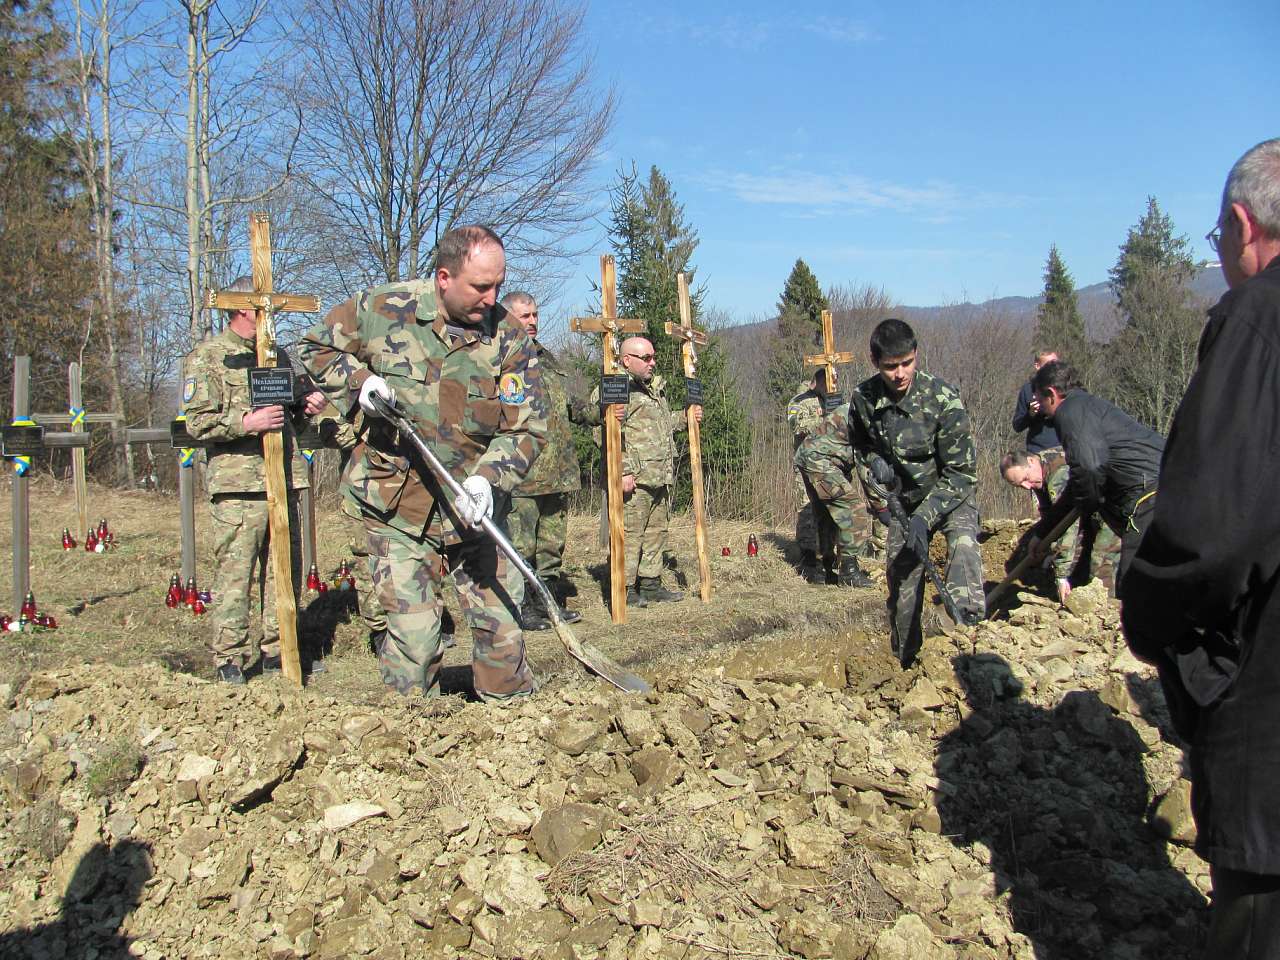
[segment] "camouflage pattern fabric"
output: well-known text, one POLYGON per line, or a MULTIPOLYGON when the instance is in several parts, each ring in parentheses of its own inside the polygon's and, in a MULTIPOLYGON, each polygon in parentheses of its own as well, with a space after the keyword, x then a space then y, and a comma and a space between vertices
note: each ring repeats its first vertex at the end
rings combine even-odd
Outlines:
MULTIPOLYGON (((795 526, 795 539, 801 551, 812 551, 818 555, 828 556, 830 547, 821 547, 818 523, 814 505, 811 501, 803 473, 798 465, 794 473, 797 498, 800 505, 797 512, 795 526)), ((823 419, 823 397, 815 390, 806 388, 791 399, 787 408, 787 420, 793 435, 793 453, 823 419)))
MULTIPOLYGON (((885 552, 884 526, 874 516, 884 507, 868 497, 853 478, 856 473, 856 464, 849 438, 848 407, 841 407, 819 419, 797 445, 794 464, 808 493, 830 519, 832 540, 840 557, 881 559, 885 552)), ((821 522, 818 518, 819 545, 823 556, 829 556, 821 540, 821 522)))
MULTIPOLYGON (((261 654, 279 657, 279 630, 273 590, 267 588, 269 576, 269 515, 265 495, 251 496, 217 494, 211 500, 211 511, 215 572, 213 588, 213 636, 210 642, 215 667, 230 663, 245 669, 253 665, 261 654), (262 625, 260 650, 256 637, 250 640, 250 619, 255 601, 261 612, 262 625)), ((297 597, 301 584, 298 498, 296 494, 289 497, 289 512, 293 589, 297 597)))
POLYGON ((656 579, 661 577, 669 531, 671 486, 644 486, 639 484, 624 503, 625 581, 629 584, 634 583, 637 576, 656 579))
MULTIPOLYGON (((547 409, 538 355, 529 336, 496 305, 480 325, 466 326, 453 322, 437 300, 433 280, 376 286, 333 308, 321 323, 303 335, 299 358, 342 414, 354 417, 361 386, 370 375, 379 374, 396 391, 398 403, 455 480, 474 475, 487 478, 497 494, 510 492, 526 474, 547 440, 547 409)), ((445 555, 475 640, 473 673, 476 690, 484 698, 499 699, 534 689, 516 613, 523 598, 523 581, 482 531, 468 529, 453 515, 452 500, 389 423, 370 417, 364 442, 353 455, 345 491, 364 519, 373 566, 373 588, 387 617, 387 632, 381 656, 383 682, 404 693, 414 687, 435 693, 440 659, 441 553, 445 555)))
POLYGON ((369 551, 364 522, 353 502, 343 495, 341 499, 341 518, 348 551, 356 558, 350 566, 355 579, 359 614, 371 635, 386 630, 387 624, 385 613, 373 589, 372 577, 373 563, 369 551))
MULTIPOLYGON (((538 356, 529 336, 496 305, 484 323, 470 328, 453 323, 436 300, 434 281, 412 281, 373 288, 333 308, 321 323, 304 334, 298 350, 300 360, 343 415, 350 416, 357 409, 360 387, 371 373, 383 377, 396 393, 400 405, 455 480, 478 474, 488 480, 496 491, 510 492, 528 471, 547 440, 547 408, 538 356)), ((442 496, 427 467, 416 468, 411 446, 401 442, 391 424, 371 417, 360 457, 354 458, 349 477, 350 493, 364 514, 413 537, 433 536, 450 545, 484 536, 454 520, 451 496, 442 496)))
MULTIPOLYGON (((902 663, 908 665, 914 661, 923 641, 921 621, 926 576, 923 565, 910 550, 904 548, 903 531, 894 519, 888 524, 886 573, 889 589, 888 605, 891 647, 902 663)), ((973 500, 966 500, 943 517, 940 527, 946 538, 948 550, 947 564, 943 578, 949 593, 961 611, 972 612, 981 617, 986 614, 982 562, 978 544, 979 514, 973 500)))
POLYGON ((560 578, 567 533, 568 509, 568 495, 563 493, 551 493, 535 496, 512 495, 505 519, 506 530, 512 543, 544 582, 560 578))
MULTIPOLYGON (((665 394, 665 379, 656 374, 647 385, 631 376, 629 401, 622 421, 623 475, 634 476, 638 485, 657 487, 673 484, 674 480, 675 445, 672 434, 688 429, 685 416, 674 417, 665 394)), ((585 421, 599 426, 603 415, 599 402, 599 385, 592 390, 589 406, 583 410, 585 421)))
MULTIPOLYGON (((192 436, 213 443, 204 451, 207 459, 206 488, 211 496, 225 493, 262 492, 266 490, 261 434, 247 434, 243 427, 243 416, 251 411, 248 370, 257 366, 255 340, 243 338, 228 328, 221 333, 203 340, 184 360, 183 406, 188 431, 192 436)), ((294 439, 306 423, 307 417, 300 413, 291 417, 287 413, 282 435, 284 440, 286 480, 289 490, 307 487, 307 465, 294 439)), ((281 353, 278 363, 287 366, 288 360, 281 353)))
POLYGON ((446 547, 438 537, 415 537, 371 518, 365 523, 369 550, 373 560, 373 585, 387 618, 388 630, 378 655, 383 684, 405 695, 416 690, 429 697, 439 694, 439 673, 444 651, 440 631, 443 610, 441 560, 442 553, 454 578, 458 598, 473 635, 472 671, 475 691, 485 701, 499 701, 533 693, 536 686, 527 660, 517 612, 524 597, 523 579, 504 556, 488 542, 472 538, 446 547))
MULTIPOLYGON (((1110 589, 1114 589, 1114 566, 1120 551, 1120 538, 1094 514, 1083 522, 1077 521, 1070 526, 1056 544, 1052 560, 1055 580, 1069 579, 1079 585, 1099 576, 1106 581, 1110 589)), ((1063 448, 1056 446, 1040 451, 1039 455, 1043 469, 1044 485, 1036 494, 1042 513, 1067 490, 1070 472, 1063 448)))
POLYGON ((569 393, 568 372, 554 355, 535 339, 533 345, 539 361, 546 398, 547 416, 547 441, 526 476, 511 492, 520 497, 538 497, 549 494, 571 493, 581 489, 580 470, 570 422, 585 422, 583 407, 572 402, 569 393))

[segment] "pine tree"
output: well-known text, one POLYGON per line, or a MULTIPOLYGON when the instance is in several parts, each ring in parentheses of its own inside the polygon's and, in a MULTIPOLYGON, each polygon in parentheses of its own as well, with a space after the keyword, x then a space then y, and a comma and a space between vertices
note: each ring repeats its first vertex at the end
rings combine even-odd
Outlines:
POLYGON ((1114 366, 1110 376, 1116 401, 1143 422, 1161 432, 1166 432, 1194 368, 1202 315, 1188 284, 1195 273, 1188 238, 1176 236, 1171 218, 1161 212, 1156 197, 1149 197, 1146 213, 1128 233, 1115 266, 1110 270, 1110 282, 1126 324, 1108 352, 1114 366))
POLYGON ((1074 281, 1061 258, 1056 245, 1051 245, 1044 275, 1044 301, 1038 309, 1035 342, 1038 350, 1052 350, 1079 367, 1086 359, 1087 343, 1084 322, 1080 313, 1074 281))
MULTIPOLYGON (((620 171, 611 192, 612 217, 610 239, 617 267, 619 316, 643 318, 647 324, 646 337, 654 344, 658 370, 668 382, 666 394, 674 411, 685 407, 686 393, 679 344, 665 332, 664 323, 679 320, 677 275, 683 271, 690 285, 693 320, 697 324, 706 292, 694 285, 695 268, 690 261, 699 241, 669 181, 656 166, 651 168, 647 182, 641 182, 633 164, 631 171, 620 171)), ((746 419, 718 340, 712 331, 709 343, 699 350, 698 371, 705 398, 701 431, 704 472, 732 477, 742 471, 750 445, 746 419)), ((686 470, 677 474, 676 505, 688 504, 691 488, 686 470)), ((680 434, 681 454, 688 453, 680 434)))
POLYGON ((776 330, 768 345, 769 359, 766 374, 768 391, 780 408, 784 407, 807 377, 802 357, 812 348, 821 344, 821 313, 831 307, 817 279, 803 259, 798 259, 785 283, 779 302, 776 330))

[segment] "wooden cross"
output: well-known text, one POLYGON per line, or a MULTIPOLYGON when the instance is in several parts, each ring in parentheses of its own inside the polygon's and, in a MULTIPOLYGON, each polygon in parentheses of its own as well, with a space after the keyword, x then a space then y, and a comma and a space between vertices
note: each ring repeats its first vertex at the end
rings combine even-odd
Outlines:
MULTIPOLYGON (((298 687, 303 682, 297 643, 296 600, 293 591, 287 488, 284 469, 283 437, 279 430, 271 430, 262 434, 272 562, 280 635, 282 671, 298 687)), ((319 312, 319 302, 317 297, 275 293, 272 281, 269 216, 263 212, 250 215, 249 232, 254 290, 250 292, 208 291, 206 305, 212 308, 230 310, 255 310, 257 324, 256 337, 258 367, 275 367, 277 358, 273 315, 277 312, 319 312)))
MULTIPOLYGON (((711 581, 707 539, 704 489, 700 437, 700 425, 693 408, 695 404, 692 399, 686 409, 691 474, 693 489, 693 507, 695 523, 695 535, 700 577, 700 597, 703 602, 710 602, 711 581)), ((667 334, 680 341, 684 374, 687 384, 698 384, 696 405, 701 406, 701 386, 697 379, 697 347, 706 345, 708 341, 706 333, 693 328, 691 302, 686 275, 682 272, 677 279, 680 320, 679 326, 668 321, 664 326, 667 334)))
MULTIPOLYGON (((621 425, 610 406, 603 418, 609 536, 612 621, 616 624, 626 623, 625 553, 623 513, 621 425)), ((570 319, 570 327, 575 333, 603 333, 603 372, 605 376, 617 376, 622 369, 617 360, 621 333, 641 333, 647 328, 643 319, 622 319, 617 317, 615 264, 612 255, 602 255, 601 263, 602 316, 570 319)))
POLYGON ((815 355, 806 355, 803 362, 807 366, 817 366, 824 367, 826 371, 826 393, 833 393, 837 392, 835 364, 850 363, 855 360, 855 354, 851 352, 836 352, 833 332, 831 311, 823 310, 821 315, 823 347, 824 353, 815 355))

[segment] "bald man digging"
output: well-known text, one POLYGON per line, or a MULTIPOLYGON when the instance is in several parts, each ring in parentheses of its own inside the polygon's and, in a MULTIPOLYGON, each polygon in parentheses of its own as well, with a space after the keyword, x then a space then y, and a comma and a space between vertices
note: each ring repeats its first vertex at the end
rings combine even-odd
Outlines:
MULTIPOLYGON (((650 603, 683 600, 683 593, 664 589, 661 580, 667 545, 675 456, 673 432, 686 429, 685 418, 673 416, 664 392, 665 378, 655 374, 656 361, 653 343, 642 337, 631 337, 622 342, 619 360, 630 377, 630 393, 628 405, 613 404, 612 412, 622 423, 623 461, 624 522, 626 553, 627 605, 643 607, 650 603)), ((593 394, 589 415, 600 423, 599 388, 593 394)), ((694 406, 696 419, 701 422, 702 407, 694 406)))

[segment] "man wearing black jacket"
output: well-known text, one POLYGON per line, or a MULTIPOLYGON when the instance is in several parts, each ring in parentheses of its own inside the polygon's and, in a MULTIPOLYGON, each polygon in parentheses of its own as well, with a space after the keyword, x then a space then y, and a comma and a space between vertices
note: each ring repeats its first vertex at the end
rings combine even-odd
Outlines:
MULTIPOLYGON (((1031 381, 1042 411, 1051 418, 1062 441, 1070 473, 1067 491, 1046 511, 1034 529, 1037 537, 1043 537, 1076 506, 1084 519, 1096 511, 1122 542, 1116 573, 1116 595, 1122 596, 1122 580, 1154 510, 1156 487, 1165 439, 1110 403, 1083 390, 1075 369, 1061 360, 1043 365, 1031 381)), ((1044 552, 1037 542, 1031 549, 1044 552)))
MULTIPOLYGON (((1060 446, 1061 443, 1052 423, 1040 406, 1039 400, 1033 390, 1031 381, 1027 381, 1020 390, 1012 420, 1012 427, 1017 432, 1026 432, 1025 449, 1030 453, 1038 453, 1043 450, 1060 446)), ((1042 350, 1037 353, 1033 361, 1033 370, 1038 371, 1046 364, 1059 359, 1058 353, 1050 350, 1042 350)))
POLYGON ((1214 894, 1207 956, 1257 960, 1280 957, 1280 511, 1275 504, 1275 479, 1280 472, 1280 153, 1280 138, 1255 146, 1236 163, 1227 179, 1217 225, 1207 238, 1218 253, 1229 290, 1212 310, 1200 341, 1198 366, 1173 422, 1163 466, 1159 506, 1125 583, 1123 624, 1134 654, 1158 666, 1178 732, 1188 741, 1198 853, 1210 863, 1214 894))

